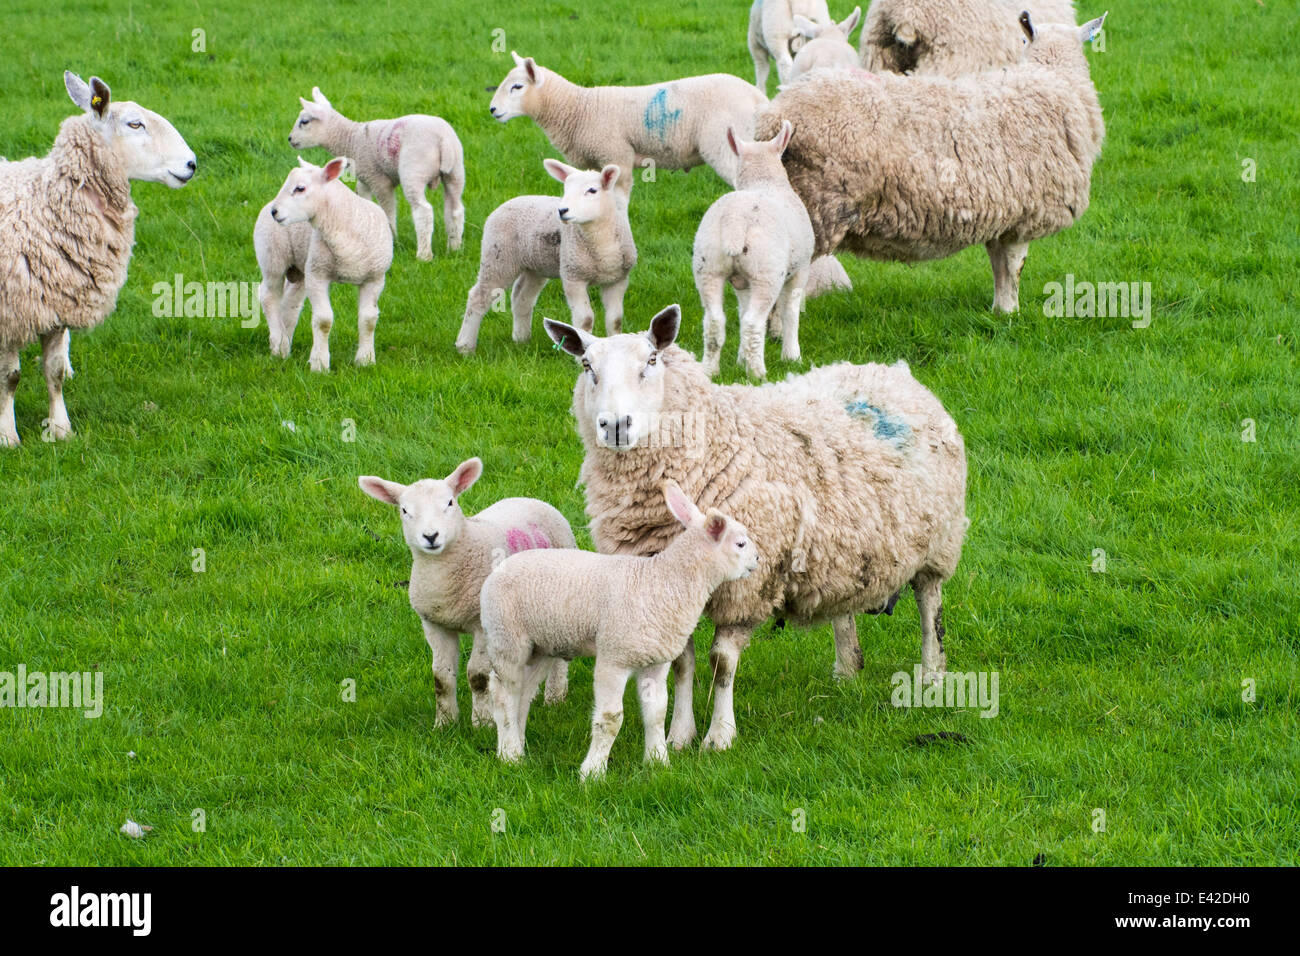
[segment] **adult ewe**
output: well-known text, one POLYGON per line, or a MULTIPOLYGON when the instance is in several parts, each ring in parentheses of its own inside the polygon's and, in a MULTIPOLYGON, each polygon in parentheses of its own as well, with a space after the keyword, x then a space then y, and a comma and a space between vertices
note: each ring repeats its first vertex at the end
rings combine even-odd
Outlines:
POLYGON ((126 280, 138 210, 131 200, 130 180, 160 182, 177 189, 189 181, 196 171, 195 155, 169 121, 131 101, 113 103, 109 87, 96 76, 88 84, 70 71, 63 78, 70 98, 84 113, 65 119, 47 157, 0 163, 0 402, 0 447, 19 445, 13 401, 20 378, 19 352, 23 347, 39 338, 49 399, 48 433, 59 440, 72 434, 62 392, 64 380, 72 375, 68 351, 68 329, 89 329, 101 323, 115 308, 117 295, 126 280))
MULTIPOLYGON (((912 584, 922 619, 922 666, 931 681, 945 670, 940 589, 956 568, 966 527, 965 504, 966 464, 962 436, 937 399, 911 376, 906 364, 831 365, 767 386, 715 386, 693 356, 675 345, 681 311, 674 304, 653 318, 648 332, 599 338, 548 318, 547 333, 582 365, 571 406, 586 452, 581 472, 593 540, 601 553, 657 554, 678 534, 679 526, 660 504, 663 481, 673 479, 702 509, 717 508, 746 526, 758 551, 758 569, 747 578, 719 586, 705 609, 717 628, 711 652, 715 705, 704 747, 725 750, 737 736, 732 695, 737 663, 755 628, 773 614, 793 622, 833 621, 838 675, 849 676, 863 667, 854 613, 890 611, 901 587, 912 584)), ((673 665, 677 680, 669 742, 679 749, 695 737, 691 690, 695 650, 690 644, 673 665)))

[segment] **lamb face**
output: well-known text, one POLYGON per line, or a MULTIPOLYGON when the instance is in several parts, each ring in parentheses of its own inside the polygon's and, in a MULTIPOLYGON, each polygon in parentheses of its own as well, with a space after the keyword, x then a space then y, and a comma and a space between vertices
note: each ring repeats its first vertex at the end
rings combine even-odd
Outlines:
POLYGON ((405 486, 369 475, 359 478, 359 486, 370 496, 399 508, 404 538, 413 554, 440 555, 456 541, 465 527, 466 518, 458 503, 458 497, 476 481, 482 470, 481 460, 475 458, 462 463, 445 480, 423 479, 405 486))
POLYGON ((162 116, 131 101, 113 102, 109 87, 96 76, 88 83, 68 71, 65 75, 65 86, 73 102, 85 110, 123 165, 129 180, 163 183, 172 188, 183 187, 196 173, 196 157, 174 126, 162 116))
POLYGON ((303 109, 295 121, 288 138, 290 145, 297 150, 325 145, 325 130, 327 122, 335 112, 318 88, 313 88, 313 100, 299 99, 303 109))
POLYGON ((272 204, 271 215, 281 225, 309 221, 314 217, 327 187, 339 176, 346 164, 346 159, 340 157, 331 160, 325 167, 318 167, 299 158, 300 166, 290 172, 272 204))
POLYGON ((531 106, 544 79, 533 58, 522 58, 512 51, 516 65, 506 76, 500 84, 491 101, 489 108, 491 114, 497 121, 504 123, 516 117, 534 115, 531 106))
POLYGON ((544 163, 545 168, 554 178, 564 184, 563 200, 559 208, 559 217, 563 222, 580 225, 608 217, 613 203, 612 191, 621 172, 617 165, 606 165, 600 172, 580 170, 552 159, 546 159, 544 163))

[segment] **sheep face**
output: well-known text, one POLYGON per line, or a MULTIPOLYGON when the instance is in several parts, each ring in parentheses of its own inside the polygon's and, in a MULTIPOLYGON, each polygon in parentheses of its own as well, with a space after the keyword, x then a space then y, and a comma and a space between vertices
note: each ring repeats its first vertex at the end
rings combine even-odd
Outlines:
POLYGON ((75 74, 65 71, 65 86, 73 102, 84 110, 105 138, 123 165, 129 180, 163 183, 172 188, 181 188, 192 178, 196 171, 196 156, 172 124, 162 116, 131 101, 114 102, 108 85, 95 76, 88 84, 75 74))
POLYGON ((543 164, 548 173, 564 185, 563 201, 558 212, 562 222, 582 225, 608 216, 614 200, 612 190, 619 177, 620 169, 616 164, 606 165, 600 172, 582 171, 553 159, 545 159, 543 164))
POLYGON ((549 319, 543 321, 547 332, 560 347, 574 356, 582 368, 582 376, 575 391, 575 411, 584 416, 586 426, 592 429, 599 445, 610 450, 623 451, 650 444, 657 436, 664 399, 664 367, 659 353, 674 342, 680 322, 680 307, 675 305, 664 310, 653 319, 647 333, 622 334, 601 338, 569 325, 549 319))
POLYGON ((347 161, 346 157, 337 157, 321 168, 300 159, 300 167, 291 171, 272 204, 271 215, 276 222, 284 225, 311 220, 315 216, 326 190, 345 168, 347 161))
POLYGON ((495 92, 489 107, 491 115, 498 121, 503 123, 520 116, 531 116, 535 113, 533 106, 545 79, 541 71, 532 58, 522 58, 512 51, 516 66, 508 73, 495 92))
POLYGON ((670 480, 664 484, 664 498, 670 512, 686 528, 686 533, 698 537, 722 582, 738 580, 758 569, 757 552, 744 525, 713 508, 705 515, 674 481, 670 480))
POLYGON ((407 486, 372 476, 359 477, 359 485, 370 497, 398 508, 401 518, 404 538, 412 553, 433 556, 441 555, 454 544, 464 529, 466 518, 458 503, 458 497, 481 476, 482 464, 478 458, 472 458, 458 466, 445 480, 423 479, 407 486))
POLYGON ((318 86, 312 89, 313 100, 300 98, 302 109, 295 122, 288 137, 290 145, 296 149, 312 148, 324 145, 326 123, 335 113, 329 101, 323 96, 318 86))

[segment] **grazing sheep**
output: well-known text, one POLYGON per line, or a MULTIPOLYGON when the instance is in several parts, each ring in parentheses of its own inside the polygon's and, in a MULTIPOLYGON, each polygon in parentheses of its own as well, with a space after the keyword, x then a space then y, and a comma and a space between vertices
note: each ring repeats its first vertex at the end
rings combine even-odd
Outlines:
POLYGON ((529 703, 548 668, 579 656, 594 657, 594 705, 591 746, 579 773, 583 779, 604 775, 610 750, 621 726, 626 682, 635 673, 645 728, 645 762, 668 763, 665 735, 668 668, 689 642, 707 601, 719 585, 743 578, 758 567, 746 528, 713 508, 705 516, 671 479, 661 489, 671 517, 684 528, 655 556, 597 554, 581 551, 555 552, 529 551, 506 558, 491 574, 482 587, 481 610, 501 759, 513 762, 523 756, 529 703))
POLYGON ((725 132, 730 126, 746 137, 752 135, 755 110, 767 102, 765 94, 739 78, 725 73, 691 77, 648 86, 588 88, 576 85, 554 72, 512 52, 516 66, 507 73, 490 102, 490 114, 502 124, 518 116, 531 116, 568 163, 590 170, 613 162, 621 167, 620 187, 625 194, 631 191, 635 168, 648 159, 659 169, 688 169, 704 163, 712 167, 729 185, 734 184, 735 158, 726 145, 725 132))
POLYGON ((542 162, 548 173, 565 185, 563 197, 523 196, 508 200, 491 213, 484 226, 478 277, 470 291, 456 346, 463 355, 475 351, 482 316, 510 287, 514 342, 526 342, 530 339, 534 304, 549 278, 560 278, 575 324, 590 332, 595 322, 588 289, 593 285, 600 288, 607 332, 621 332, 624 296, 637 255, 629 223, 627 195, 614 189, 621 176, 620 167, 611 163, 598 172, 586 172, 548 158, 542 162))
POLYGON ((304 295, 311 301, 313 345, 309 360, 311 371, 328 372, 330 364, 328 341, 334 320, 329 288, 333 282, 358 285, 358 345, 354 363, 360 366, 375 364, 374 335, 379 316, 378 302, 392 261, 393 237, 381 208, 358 196, 337 180, 349 160, 338 156, 320 168, 300 159, 300 167, 291 171, 276 198, 261 209, 254 228, 254 246, 263 277, 258 294, 269 328, 271 354, 288 358, 304 295))
POLYGON ((0 448, 19 445, 13 399, 20 379, 19 350, 37 339, 41 340, 43 369, 49 398, 48 435, 61 440, 73 434, 63 395, 64 380, 72 375, 69 353, 69 330, 95 328, 114 310, 119 291, 126 282, 138 209, 131 200, 130 180, 143 180, 181 188, 196 172, 195 155, 167 119, 130 101, 113 102, 109 86, 96 76, 87 83, 71 72, 64 72, 64 84, 71 99, 84 113, 65 119, 47 156, 0 163, 0 448))
POLYGON ((1021 12, 1027 9, 1034 23, 1076 23, 1073 0, 872 0, 861 32, 859 51, 862 66, 869 71, 954 77, 1015 64, 1021 59, 1025 38, 1016 20, 1021 12))
MULTIPOLYGON (((586 453, 581 471, 593 539, 600 553, 652 555, 665 549, 676 529, 653 497, 665 479, 673 479, 703 508, 718 507, 750 529, 758 549, 759 569, 743 581, 721 585, 705 608, 716 627, 712 651, 714 712, 704 747, 726 749, 736 737, 733 690, 738 658, 756 627, 773 614, 793 622, 833 621, 838 675, 849 676, 863 667, 854 613, 891 611, 900 589, 911 583, 921 615, 923 668, 929 681, 940 678, 945 666, 940 590, 957 565, 967 524, 965 513, 966 462, 963 438, 938 400, 911 376, 906 363, 857 365, 839 363, 763 386, 717 386, 691 355, 675 345, 681 310, 673 305, 655 316, 647 333, 601 338, 547 319, 547 333, 582 364, 571 407, 586 453)), ((669 741, 680 749, 696 735, 691 700, 694 650, 690 643, 675 662, 676 690, 669 741)))
POLYGON ((825 0, 754 0, 750 12, 747 42, 755 67, 756 87, 766 93, 771 61, 775 60, 779 84, 788 81, 793 57, 807 40, 795 26, 794 15, 800 15, 810 22, 824 26, 833 23, 825 0))
POLYGON ((465 182, 463 146, 450 124, 437 116, 414 114, 395 119, 358 122, 349 119, 333 108, 317 86, 313 88, 311 101, 301 98, 302 109, 288 138, 293 148, 324 147, 333 155, 346 155, 352 162, 361 198, 375 198, 386 214, 394 237, 397 233, 395 186, 400 185, 410 208, 417 240, 417 258, 431 260, 434 211, 425 194, 426 188, 443 187, 444 220, 448 250, 457 251, 462 245, 465 214, 462 198, 465 182))
MULTIPOLYGON (((461 633, 471 634, 474 642, 466 670, 473 698, 471 721, 475 727, 492 723, 492 710, 488 692, 489 668, 480 621, 480 592, 492 569, 510 555, 532 549, 577 548, 572 531, 563 515, 545 502, 528 498, 508 498, 497 502, 470 518, 457 501, 482 475, 481 459, 473 458, 461 463, 445 480, 423 479, 407 486, 369 475, 357 479, 364 493, 399 510, 404 537, 414 559, 409 582, 409 602, 419 617, 432 654, 437 727, 455 722, 459 716, 456 689, 461 633)), ((567 661, 556 661, 546 674, 546 700, 550 704, 564 699, 567 689, 567 661)))
POLYGON ((764 335, 770 320, 779 320, 783 360, 799 360, 798 323, 814 245, 812 228, 801 200, 791 188, 780 158, 790 139, 793 126, 785 121, 772 141, 757 143, 736 140, 729 131, 728 142, 739 158, 737 190, 717 199, 703 217, 694 239, 693 274, 704 310, 703 363, 710 377, 719 374, 720 351, 725 338, 724 290, 729 281, 735 286, 740 309, 738 360, 755 376, 765 378, 764 335))
POLYGON ((784 158, 791 184, 806 206, 821 254, 842 249, 867 258, 910 262, 947 257, 977 242, 986 246, 995 279, 994 310, 1017 311, 1019 279, 1029 242, 1069 228, 1088 208, 1092 167, 1100 151, 1104 130, 1101 110, 1081 44, 1101 29, 1104 16, 1080 27, 1049 24, 1038 28, 1022 13, 1026 58, 1020 65, 967 77, 911 77, 850 71, 811 74, 792 84, 759 116, 758 135, 770 136, 788 119, 797 129, 784 158))
POLYGON ((843 22, 826 25, 817 24, 799 15, 794 17, 795 27, 807 40, 795 57, 789 72, 790 81, 815 70, 850 69, 859 67, 859 56, 847 39, 857 25, 861 16, 861 7, 855 7, 852 13, 843 22))

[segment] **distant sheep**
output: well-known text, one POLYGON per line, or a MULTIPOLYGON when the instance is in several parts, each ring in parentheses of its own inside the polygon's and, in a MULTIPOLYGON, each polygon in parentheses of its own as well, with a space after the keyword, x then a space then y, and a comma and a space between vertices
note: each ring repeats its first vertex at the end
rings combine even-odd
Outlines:
POLYGON ((799 15, 809 22, 823 27, 833 23, 825 0, 754 0, 750 10, 747 44, 755 65, 756 85, 765 95, 772 61, 776 63, 779 84, 789 80, 793 58, 806 41, 806 36, 795 27, 794 15, 799 15))
POLYGON ((844 21, 827 25, 817 24, 801 16, 794 16, 795 28, 808 40, 797 53, 789 71, 789 79, 792 81, 815 70, 852 69, 859 66, 859 56, 848 39, 861 17, 861 7, 856 7, 844 21))

